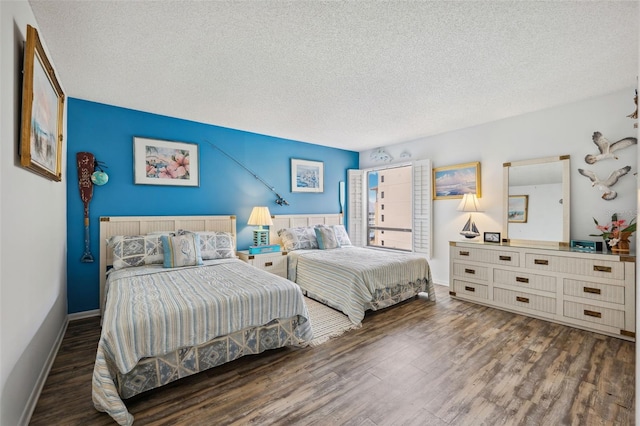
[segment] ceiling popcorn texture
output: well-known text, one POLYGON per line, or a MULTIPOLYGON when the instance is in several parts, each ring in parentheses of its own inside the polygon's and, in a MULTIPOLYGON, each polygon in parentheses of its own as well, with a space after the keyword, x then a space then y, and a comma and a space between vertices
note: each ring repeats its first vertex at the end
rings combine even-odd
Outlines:
POLYGON ((283 138, 358 151, 411 140, 594 97, 635 86, 638 73, 639 2, 508 1, 490 2, 416 1, 412 2, 228 1, 55 1, 29 0, 43 39, 67 96, 283 138))

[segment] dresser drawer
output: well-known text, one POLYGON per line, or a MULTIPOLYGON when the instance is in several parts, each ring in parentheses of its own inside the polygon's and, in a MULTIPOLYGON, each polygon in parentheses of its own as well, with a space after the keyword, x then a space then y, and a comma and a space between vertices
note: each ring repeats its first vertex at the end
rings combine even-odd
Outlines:
POLYGON ((480 266, 464 264, 465 263, 453 263, 453 272, 454 276, 465 278, 478 280, 486 282, 488 281, 489 272, 489 268, 480 266))
POLYGON ((488 299, 488 287, 485 285, 467 282, 453 279, 453 289, 457 295, 462 294, 478 298, 484 299, 488 299))
POLYGON ((494 281, 495 283, 526 288, 555 293, 556 291, 556 278, 552 276, 540 275, 528 273, 503 270, 499 269, 494 269, 494 281))
POLYGON ((463 260, 487 263, 501 265, 519 266, 519 253, 517 252, 498 250, 490 250, 477 248, 457 247, 452 247, 451 254, 452 259, 463 260))
POLYGON ((549 314, 555 314, 556 310, 556 299, 554 298, 531 294, 524 292, 498 288, 494 288, 493 292, 495 301, 520 308, 526 308, 532 310, 549 314))
POLYGON ((625 327, 625 312, 622 310, 618 310, 600 307, 598 306, 568 301, 564 301, 564 316, 567 317, 598 324, 624 329, 625 327))
POLYGON ((621 286, 599 283, 569 279, 564 279, 564 294, 568 296, 573 296, 588 299, 595 301, 607 302, 625 305, 625 288, 621 286))
POLYGON ((573 258, 561 256, 545 255, 525 253, 525 268, 577 275, 621 280, 625 279, 624 263, 611 261, 580 258, 573 258))

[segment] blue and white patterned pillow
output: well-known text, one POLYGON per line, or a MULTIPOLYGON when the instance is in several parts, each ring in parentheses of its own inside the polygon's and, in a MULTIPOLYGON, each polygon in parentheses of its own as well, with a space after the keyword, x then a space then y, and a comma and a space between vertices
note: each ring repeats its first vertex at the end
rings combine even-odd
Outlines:
POLYGON ((200 239, 200 247, 202 259, 206 260, 226 258, 233 258, 236 256, 234 239, 231 233, 227 232, 197 232, 200 239))
POLYGON ((200 252, 200 245, 199 236, 194 233, 187 233, 183 235, 170 236, 162 235, 161 239, 164 251, 164 267, 168 268, 186 266, 202 265, 202 260, 200 252))
POLYGON ((278 233, 282 240, 283 245, 286 251, 291 251, 303 249, 318 249, 318 244, 313 227, 295 227, 293 228, 288 228, 279 230, 278 233))
POLYGON ((112 236, 107 242, 108 246, 112 251, 113 254, 112 265, 115 270, 151 264, 163 264, 164 253, 160 235, 133 235, 131 236, 112 236))
POLYGON ((336 235, 337 240, 341 247, 346 246, 352 246, 352 244, 349 237, 344 225, 334 225, 330 226, 332 227, 336 235))
POLYGON ((322 250, 330 249, 334 249, 340 247, 340 246, 333 228, 323 225, 317 225, 314 229, 319 248, 322 250))

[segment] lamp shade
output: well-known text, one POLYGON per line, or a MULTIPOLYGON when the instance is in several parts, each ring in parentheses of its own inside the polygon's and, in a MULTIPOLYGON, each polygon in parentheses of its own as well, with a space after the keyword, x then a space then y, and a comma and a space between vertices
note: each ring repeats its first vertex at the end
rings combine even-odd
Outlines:
POLYGON ((253 208, 248 221, 248 225, 268 226, 272 226, 273 222, 268 207, 258 206, 253 208))
POLYGON ((467 193, 463 195, 462 200, 459 205, 457 209, 458 211, 469 212, 478 212, 482 211, 478 200, 475 194, 467 193))

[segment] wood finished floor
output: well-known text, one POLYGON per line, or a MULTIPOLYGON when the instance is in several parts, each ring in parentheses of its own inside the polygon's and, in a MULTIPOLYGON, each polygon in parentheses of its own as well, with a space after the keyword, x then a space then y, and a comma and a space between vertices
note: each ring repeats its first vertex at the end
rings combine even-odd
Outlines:
MULTIPOLYGON (((626 341, 451 299, 445 286, 436 286, 438 300, 435 304, 419 298, 377 313, 368 313, 361 328, 314 348, 286 348, 244 358, 137 396, 125 402, 137 425, 212 425, 231 424, 368 425, 634 425, 635 344, 626 341)), ((115 425, 108 415, 94 410, 91 399, 91 376, 100 329, 98 317, 71 322, 31 420, 30 425, 115 425)))

